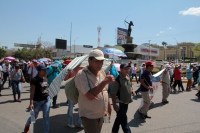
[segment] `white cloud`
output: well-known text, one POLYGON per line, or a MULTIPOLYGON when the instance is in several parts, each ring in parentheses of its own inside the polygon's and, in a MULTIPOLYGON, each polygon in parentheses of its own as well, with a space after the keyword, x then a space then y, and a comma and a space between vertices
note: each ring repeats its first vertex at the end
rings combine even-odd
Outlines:
POLYGON ((173 27, 169 27, 169 30, 173 29, 171 28, 173 27))
POLYGON ((165 32, 166 31, 160 31, 159 33, 161 34, 165 32))
POLYGON ((197 8, 194 7, 192 7, 187 10, 185 10, 179 11, 179 14, 186 15, 191 15, 200 16, 200 7, 195 7, 197 8))
POLYGON ((159 34, 156 34, 156 36, 159 36, 159 34))

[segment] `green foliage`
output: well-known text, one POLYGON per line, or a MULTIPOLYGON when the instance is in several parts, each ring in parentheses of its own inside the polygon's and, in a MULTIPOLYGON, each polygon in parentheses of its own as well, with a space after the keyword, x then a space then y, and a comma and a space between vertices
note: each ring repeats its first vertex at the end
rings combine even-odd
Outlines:
POLYGON ((168 45, 167 42, 163 41, 162 44, 163 46, 167 46, 168 45))
POLYGON ((192 49, 192 50, 194 53, 194 55, 198 57, 199 55, 200 57, 200 43, 197 43, 192 49))
POLYGON ((4 57, 5 57, 6 51, 4 49, 0 48, 0 59, 4 57))
MULTIPOLYGON (((36 57, 36 51, 35 49, 23 48, 22 49, 18 49, 18 50, 14 52, 12 56, 19 59, 30 60, 35 59, 36 57)), ((47 50, 40 48, 42 49, 38 49, 38 58, 44 58, 42 57, 52 58, 51 50, 47 50)))

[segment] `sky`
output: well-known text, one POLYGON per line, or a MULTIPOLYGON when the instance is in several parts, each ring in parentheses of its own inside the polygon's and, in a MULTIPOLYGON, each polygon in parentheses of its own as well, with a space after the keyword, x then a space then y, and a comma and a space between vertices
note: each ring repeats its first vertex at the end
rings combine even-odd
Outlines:
POLYGON ((117 27, 123 28, 127 29, 127 24, 124 23, 124 20, 128 21, 133 21, 134 24, 131 35, 134 38, 133 43, 139 45, 143 43, 148 43, 151 39, 150 43, 161 45, 163 40, 169 44, 174 45, 178 42, 191 42, 196 43, 200 42, 200 0, 122 0, 48 0, 0 0, 0 46, 8 46, 8 48, 14 48, 14 43, 28 44, 37 42, 37 40, 40 36, 42 41, 46 41, 55 45, 55 38, 67 39, 67 45, 70 46, 70 36, 71 22, 72 24, 72 29, 71 44, 82 45, 92 45, 97 48, 98 44, 98 36, 97 27, 101 26, 100 46, 104 46, 106 44, 113 46, 117 44, 116 37, 116 31, 117 27))

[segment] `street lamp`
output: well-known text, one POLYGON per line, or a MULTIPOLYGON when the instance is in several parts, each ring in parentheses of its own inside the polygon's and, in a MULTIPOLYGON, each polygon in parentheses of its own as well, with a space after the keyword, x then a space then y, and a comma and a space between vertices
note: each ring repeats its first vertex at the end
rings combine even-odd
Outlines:
POLYGON ((150 41, 152 40, 149 40, 149 61, 150 59, 150 51, 151 53, 150 48, 150 41))
MULTIPOLYGON (((176 38, 174 38, 177 43, 176 52, 176 60, 178 61, 178 40, 177 42, 176 38)), ((177 63, 178 63, 179 62, 177 62, 177 63)))
POLYGON ((74 41, 74 59, 75 57, 75 41, 80 37, 77 37, 74 41))

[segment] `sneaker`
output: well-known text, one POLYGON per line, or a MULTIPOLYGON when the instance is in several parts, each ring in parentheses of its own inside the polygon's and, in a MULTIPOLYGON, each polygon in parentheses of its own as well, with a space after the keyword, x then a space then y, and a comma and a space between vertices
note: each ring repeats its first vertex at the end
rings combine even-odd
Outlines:
POLYGON ((80 128, 84 128, 84 127, 81 123, 80 125, 76 125, 76 127, 80 128))
POLYGON ((145 115, 143 114, 138 110, 138 112, 140 116, 142 119, 146 119, 145 115))
POLYGON ((67 124, 67 126, 71 128, 75 128, 76 127, 72 124, 73 125, 67 124))
POLYGON ((61 106, 57 105, 53 105, 52 108, 55 108, 53 109, 58 108, 61 106))
POLYGON ((24 133, 28 133, 29 129, 29 126, 25 126, 24 131, 24 133))
POLYGON ((0 96, 2 96, 1 93, 0 96))
POLYGON ((15 100, 14 98, 14 102, 17 102, 16 98, 15 100))
POLYGON ((21 99, 20 98, 16 101, 21 102, 21 99))

